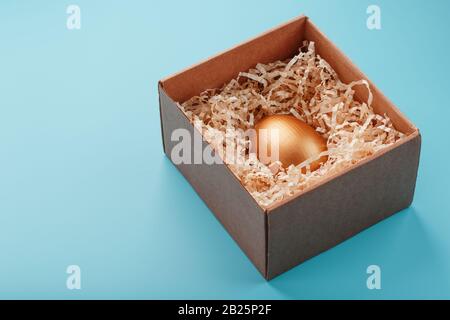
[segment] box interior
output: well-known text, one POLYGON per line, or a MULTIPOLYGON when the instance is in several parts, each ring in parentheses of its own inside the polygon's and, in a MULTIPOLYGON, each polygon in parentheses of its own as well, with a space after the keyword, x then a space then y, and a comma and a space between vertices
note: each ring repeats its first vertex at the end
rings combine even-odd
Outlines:
MULTIPOLYGON (((304 40, 314 41, 317 53, 325 59, 335 70, 343 82, 347 83, 363 79, 368 80, 373 96, 373 108, 376 113, 388 115, 396 129, 404 133, 408 139, 418 134, 418 130, 380 91, 306 16, 302 16, 273 29, 255 38, 217 55, 161 81, 160 85, 171 99, 175 102, 181 103, 199 94, 205 90, 213 88, 219 88, 238 76, 239 73, 255 67, 257 63, 265 63, 292 58, 298 51, 304 40)), ((355 86, 355 97, 360 101, 367 101, 369 91, 363 86, 355 86)), ((278 204, 274 204, 268 211, 298 196, 298 194, 285 200, 278 204)))

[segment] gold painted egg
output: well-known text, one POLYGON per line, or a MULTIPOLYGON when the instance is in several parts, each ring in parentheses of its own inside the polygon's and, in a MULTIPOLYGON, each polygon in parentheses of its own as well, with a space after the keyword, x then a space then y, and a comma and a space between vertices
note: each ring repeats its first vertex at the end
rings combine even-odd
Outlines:
MULTIPOLYGON (((272 115, 262 119, 255 125, 256 133, 256 153, 260 161, 267 165, 273 163, 274 149, 278 143, 278 160, 282 162, 283 167, 287 168, 291 165, 298 165, 308 159, 315 158, 322 152, 327 150, 327 144, 325 139, 309 125, 293 116, 289 115, 272 115)), ((317 170, 321 164, 326 162, 328 158, 326 155, 321 157, 310 164, 311 171, 317 170)))

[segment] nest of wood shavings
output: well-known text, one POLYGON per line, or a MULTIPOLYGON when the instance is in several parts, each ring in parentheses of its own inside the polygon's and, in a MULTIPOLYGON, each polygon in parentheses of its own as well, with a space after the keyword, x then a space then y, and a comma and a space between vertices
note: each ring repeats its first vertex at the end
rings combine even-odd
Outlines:
POLYGON ((314 43, 305 41, 296 56, 289 60, 257 65, 254 69, 240 73, 239 77, 233 80, 221 88, 208 90, 182 104, 181 108, 196 127, 201 131, 204 138, 215 149, 219 151, 226 147, 236 151, 237 156, 242 156, 246 161, 230 161, 223 152, 219 155, 262 207, 267 207, 312 185, 329 175, 348 167, 390 145, 403 137, 402 133, 396 130, 387 115, 375 114, 372 108, 372 95, 367 81, 362 80, 346 84, 340 81, 337 74, 326 61, 316 54, 314 43), (309 124, 327 140, 328 150, 319 156, 328 155, 328 161, 315 171, 311 172, 308 164, 317 159, 310 159, 301 164, 284 168, 278 162, 267 166, 258 161, 255 154, 249 154, 249 143, 244 134, 245 130, 253 128, 255 123, 266 116, 276 114, 290 114, 309 124), (354 86, 365 85, 369 91, 368 102, 358 102, 354 96, 354 86))

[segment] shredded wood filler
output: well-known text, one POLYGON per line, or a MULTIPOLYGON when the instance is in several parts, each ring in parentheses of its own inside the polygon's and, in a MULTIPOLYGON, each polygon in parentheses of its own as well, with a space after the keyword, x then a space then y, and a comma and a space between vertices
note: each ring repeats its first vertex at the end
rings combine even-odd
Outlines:
POLYGON ((340 81, 336 73, 326 61, 316 54, 314 43, 305 41, 296 56, 289 60, 257 65, 254 69, 240 73, 238 78, 231 81, 220 89, 210 89, 183 103, 181 108, 194 125, 201 131, 205 139, 215 149, 230 147, 247 160, 240 162, 230 161, 222 154, 224 161, 262 207, 267 207, 318 182, 326 176, 348 167, 384 148, 392 144, 405 135, 396 130, 387 115, 375 114, 372 108, 372 94, 367 81, 362 80, 346 84, 340 81), (242 133, 246 130, 253 128, 255 123, 266 116, 275 114, 290 114, 309 124, 327 140, 328 150, 319 156, 328 155, 328 161, 315 171, 309 170, 309 163, 316 159, 311 159, 301 164, 284 168, 277 162, 267 166, 258 161, 256 155, 249 153, 249 143, 242 133), (368 101, 361 103, 354 99, 354 86, 365 85, 369 91, 368 101))

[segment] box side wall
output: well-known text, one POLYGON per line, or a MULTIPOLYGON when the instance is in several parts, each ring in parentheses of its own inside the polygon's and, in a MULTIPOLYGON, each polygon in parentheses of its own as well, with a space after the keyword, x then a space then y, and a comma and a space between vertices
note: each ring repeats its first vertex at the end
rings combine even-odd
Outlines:
MULTIPOLYGON (((386 98, 380 90, 352 63, 345 55, 314 25, 309 18, 305 24, 305 39, 315 42, 317 53, 329 63, 337 73, 344 83, 349 83, 364 79, 368 81, 373 95, 373 103, 374 111, 379 114, 387 114, 391 119, 395 127, 403 133, 410 134, 417 130, 413 124, 404 116, 390 100, 386 98)), ((356 97, 361 101, 367 101, 368 97, 368 89, 364 86, 355 86, 356 97)))
POLYGON ((297 54, 303 40, 306 17, 302 16, 279 27, 273 29, 255 38, 224 52, 163 81, 163 85, 167 93, 174 101, 182 103, 194 96, 198 95, 206 89, 219 88, 228 82, 237 77, 240 72, 246 71, 254 66, 258 63, 266 63, 289 58, 297 54))
MULTIPOLYGON (((181 164, 176 166, 193 187, 198 194, 254 264, 264 277, 266 275, 266 213, 261 209, 228 168, 223 164, 181 164)), ((194 137, 194 133, 199 134, 197 130, 193 127, 174 101, 166 93, 160 85, 159 89, 160 99, 160 108, 163 132, 163 140, 165 153, 171 161, 172 148, 180 142, 171 140, 172 132, 177 129, 184 129, 190 132, 190 137, 194 137)), ((207 142, 202 142, 202 151, 205 147, 207 142)), ((185 214, 196 214, 190 211, 185 214)))
POLYGON ((304 261, 328 249, 393 214, 411 205, 414 193, 418 167, 421 141, 420 135, 417 134, 407 142, 373 160, 368 162, 289 202, 268 212, 268 278, 272 278, 286 271, 304 261))

